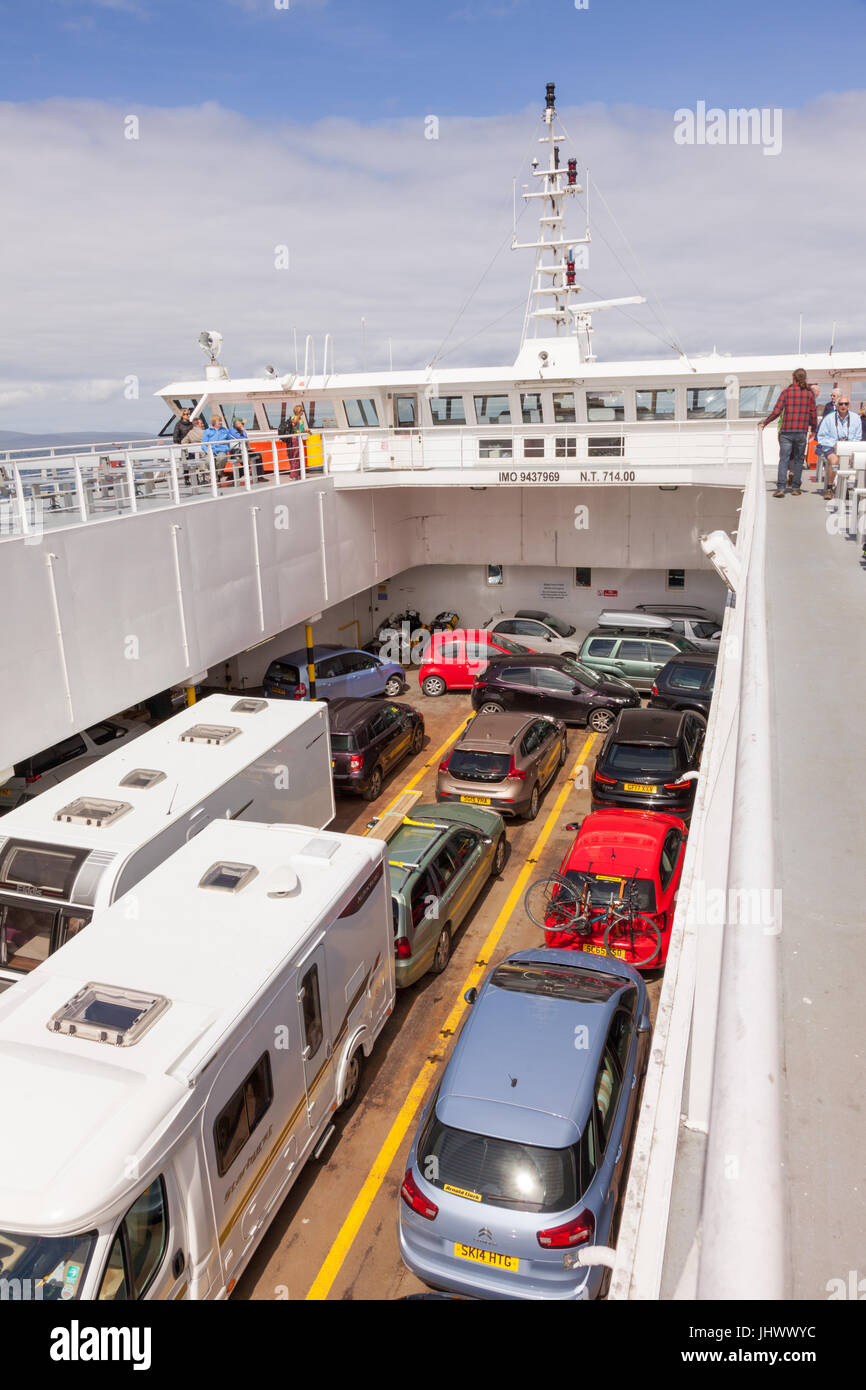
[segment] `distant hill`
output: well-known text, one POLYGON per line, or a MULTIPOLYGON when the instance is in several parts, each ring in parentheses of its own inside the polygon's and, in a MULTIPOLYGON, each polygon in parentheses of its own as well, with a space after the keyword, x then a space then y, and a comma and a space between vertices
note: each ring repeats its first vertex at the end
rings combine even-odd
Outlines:
POLYGON ((48 448, 80 443, 114 443, 128 439, 139 440, 154 437, 142 431, 129 431, 128 426, 113 432, 74 432, 35 434, 13 431, 0 430, 0 450, 23 450, 41 448, 48 448))

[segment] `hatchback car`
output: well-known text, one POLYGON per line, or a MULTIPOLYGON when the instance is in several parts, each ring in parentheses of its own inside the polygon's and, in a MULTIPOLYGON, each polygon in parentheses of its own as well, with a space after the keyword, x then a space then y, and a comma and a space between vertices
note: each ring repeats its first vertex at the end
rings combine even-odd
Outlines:
POLYGON ((504 635, 533 651, 576 657, 580 643, 574 626, 542 610, 521 610, 513 615, 504 615, 490 619, 485 625, 492 635, 504 635))
POLYGON ((579 662, 606 677, 624 679, 638 690, 648 690, 662 667, 670 660, 683 652, 696 652, 697 648, 692 642, 671 632, 647 632, 618 630, 614 628, 596 628, 587 635, 580 648, 579 662))
POLYGON ((545 931, 546 943, 551 948, 572 949, 601 956, 609 955, 605 942, 606 911, 611 901, 622 901, 628 885, 632 885, 637 918, 651 922, 655 929, 651 940, 619 933, 609 952, 639 969, 659 968, 666 960, 688 834, 687 826, 681 819, 664 813, 634 812, 609 808, 587 815, 559 870, 577 898, 589 889, 590 913, 589 930, 581 934, 569 928, 560 908, 551 920, 551 928, 545 931))
POLYGON ((414 984, 425 972, 442 973, 450 956, 452 936, 464 920, 490 877, 501 873, 507 853, 504 822, 496 810, 475 806, 437 805, 417 805, 388 838, 388 861, 391 887, 395 946, 395 977, 398 988, 414 984))
POLYGON ((689 819, 694 801, 697 770, 699 769, 707 722, 697 713, 648 709, 621 713, 598 754, 591 784, 592 810, 611 805, 653 811, 667 811, 689 819))
POLYGON ((681 710, 692 710, 708 718, 713 692, 717 657, 706 653, 686 653, 671 659, 658 674, 651 688, 649 706, 653 708, 681 710))
POLYGON ((421 691, 427 696, 439 696, 453 690, 469 690, 477 676, 484 671, 490 660, 498 656, 528 654, 528 648, 502 635, 494 635, 483 629, 465 629, 432 635, 426 656, 420 667, 419 678, 421 691))
POLYGON ((11 775, 0 784, 0 816, 50 787, 54 786, 112 750, 133 739, 148 729, 149 725, 118 719, 106 719, 78 733, 61 740, 50 747, 15 764, 11 775))
POLYGON ((422 715, 408 705, 372 699, 339 699, 330 701, 328 710, 331 736, 332 772, 335 791, 339 793, 355 792, 372 801, 380 794, 384 779, 404 758, 420 752, 424 739, 424 721, 422 715))
POLYGON ((580 1300, 599 1296, 608 1278, 605 1268, 577 1264, 580 1247, 612 1245, 648 1054, 650 1027, 647 991, 639 974, 620 960, 542 948, 512 954, 489 974, 480 991, 466 993, 472 1007, 435 1094, 426 1109, 410 1151, 399 1202, 400 1255, 411 1272, 433 1287, 484 1298, 580 1300))
POLYGON ((601 678, 588 668, 566 657, 545 657, 536 654, 523 657, 496 658, 476 680, 472 690, 472 706, 481 713, 494 714, 509 710, 523 710, 587 726, 602 733, 612 726, 620 710, 640 706, 640 698, 635 689, 623 681, 601 678))
MULTIPOLYGON (((392 698, 403 692, 407 686, 404 667, 365 651, 318 644, 313 649, 317 699, 357 698, 384 694, 392 698)), ((271 662, 265 674, 263 685, 264 693, 267 697, 301 699, 309 698, 306 649, 301 649, 271 662)))
POLYGON ((477 715, 469 724, 439 767, 436 792, 437 800, 492 807, 504 815, 521 816, 533 821, 538 813, 540 797, 565 761, 567 750, 567 728, 561 720, 518 713, 477 715))

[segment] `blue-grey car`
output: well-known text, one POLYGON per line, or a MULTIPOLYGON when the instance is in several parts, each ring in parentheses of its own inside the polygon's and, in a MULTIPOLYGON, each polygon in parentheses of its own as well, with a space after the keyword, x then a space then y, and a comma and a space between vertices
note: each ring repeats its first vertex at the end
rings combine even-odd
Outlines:
POLYGON ((575 1262, 581 1248, 611 1244, 649 1050, 650 1024, 647 991, 638 973, 622 961, 538 947, 509 956, 489 974, 479 993, 466 995, 473 1007, 411 1148, 400 1200, 399 1243, 404 1264, 429 1286, 474 1297, 563 1300, 597 1298, 605 1285, 607 1269, 575 1262))
MULTIPOLYGON (((313 647, 317 698, 327 700, 342 698, 362 698, 384 694, 393 699, 406 689, 405 671, 399 664, 381 658, 363 650, 320 644, 313 647)), ((271 662, 264 676, 263 686, 266 697, 302 699, 310 698, 306 648, 290 653, 271 662)))

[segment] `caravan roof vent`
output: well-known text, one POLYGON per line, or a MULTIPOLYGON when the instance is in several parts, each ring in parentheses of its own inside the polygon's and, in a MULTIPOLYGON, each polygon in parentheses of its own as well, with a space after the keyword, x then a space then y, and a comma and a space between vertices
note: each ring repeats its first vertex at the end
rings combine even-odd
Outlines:
POLYGON ((79 797, 74 800, 57 812, 54 817, 57 822, 104 828, 113 823, 132 808, 130 803, 91 797, 79 797))
POLYGON ((254 865, 239 863, 218 862, 211 866, 203 876, 199 883, 199 887, 232 893, 237 893, 251 882, 258 872, 254 865))
POLYGON ((234 703, 231 708, 231 712, 236 712, 246 714, 251 714, 259 712, 268 708, 268 702, 264 699, 247 697, 239 700, 234 703))
POLYGON ((310 861, 319 864, 326 865, 337 852, 340 846, 338 841, 324 838, 315 838, 306 842, 293 858, 310 861))
POLYGON ((166 774, 160 770, 138 768, 131 771, 121 779, 119 786, 140 789, 148 789, 166 779, 166 774))
POLYGON ((220 746, 229 742, 241 732, 238 727, 203 724, 198 724, 188 728, 179 735, 179 741, 184 742, 220 746))
POLYGON ((52 1015, 47 1025, 50 1031, 118 1046, 130 1046, 138 1042, 143 1034, 171 1004, 165 996, 93 982, 89 982, 63 1006, 52 1015))

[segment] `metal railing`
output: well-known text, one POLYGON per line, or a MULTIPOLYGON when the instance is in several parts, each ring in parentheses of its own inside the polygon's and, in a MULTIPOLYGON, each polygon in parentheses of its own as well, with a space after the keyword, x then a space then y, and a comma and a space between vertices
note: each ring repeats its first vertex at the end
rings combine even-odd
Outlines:
POLYGON ((680 1297, 766 1299, 783 1297, 785 1240, 781 1153, 780 1014, 770 746, 770 720, 765 588, 766 491, 760 436, 753 435, 753 461, 743 500, 735 552, 731 545, 727 566, 736 601, 726 609, 713 699, 682 881, 680 887, 617 1244, 617 1255, 609 1296, 614 1299, 658 1299, 664 1276, 680 1297), (689 1130, 703 1152, 688 1195, 672 1218, 672 1190, 680 1145, 689 1130), (691 1202, 699 1213, 695 1229, 670 1234, 691 1202), (665 1267, 675 1240, 681 1264, 676 1270, 665 1267))

